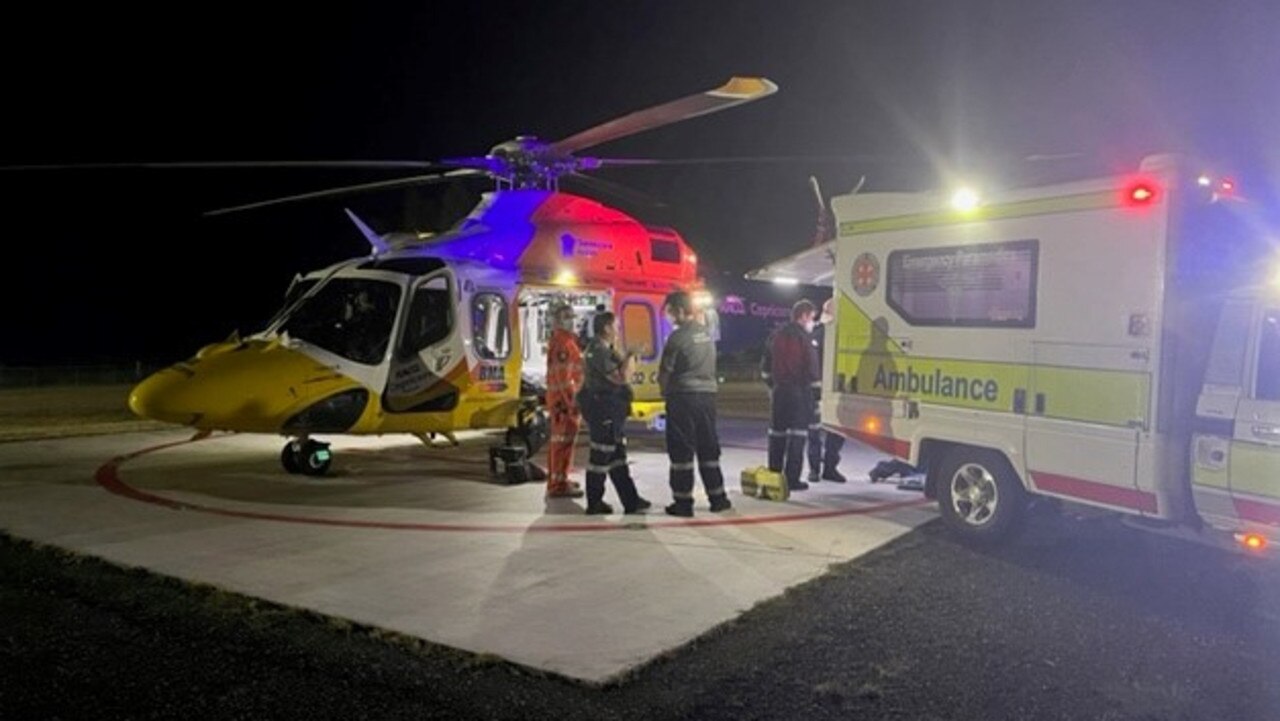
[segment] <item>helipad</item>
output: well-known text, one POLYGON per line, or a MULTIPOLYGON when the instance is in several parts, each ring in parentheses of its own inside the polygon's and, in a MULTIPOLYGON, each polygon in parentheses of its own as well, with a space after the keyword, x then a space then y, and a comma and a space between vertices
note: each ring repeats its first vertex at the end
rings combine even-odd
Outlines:
MULTIPOLYGON (((934 516, 918 494, 866 483, 864 474, 880 456, 856 444, 847 445, 842 468, 852 478, 848 484, 823 483, 783 504, 744 497, 736 491, 737 470, 763 462, 763 427, 758 421, 725 421, 722 430, 733 511, 711 515, 700 496, 695 519, 675 519, 656 511, 640 516, 585 517, 581 500, 544 500, 541 484, 501 485, 487 473, 486 435, 464 438, 461 447, 427 447, 405 438, 335 438, 335 473, 322 479, 286 475, 278 466, 279 438, 227 435, 191 442, 187 433, 165 432, 0 444, 0 526, 15 535, 342 618, 594 682, 607 680, 732 618, 765 599, 823 573, 830 564, 856 558, 934 516)), ((670 500, 660 436, 638 436, 632 443, 633 472, 643 493, 659 508, 670 500)))

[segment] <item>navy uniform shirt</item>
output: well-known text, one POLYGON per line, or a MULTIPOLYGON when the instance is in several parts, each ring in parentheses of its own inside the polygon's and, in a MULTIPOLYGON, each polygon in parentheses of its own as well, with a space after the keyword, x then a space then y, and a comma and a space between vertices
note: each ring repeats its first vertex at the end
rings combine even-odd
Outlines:
POLYGON ((584 388, 596 392, 617 390, 622 387, 618 382, 621 378, 620 372, 624 364, 624 360, 614 348, 604 342, 599 336, 592 338, 584 353, 585 378, 584 388))
POLYGON ((716 351, 713 339, 705 326, 693 320, 676 329, 668 338, 662 354, 659 370, 659 383, 664 397, 677 393, 715 393, 717 389, 716 362, 716 351))

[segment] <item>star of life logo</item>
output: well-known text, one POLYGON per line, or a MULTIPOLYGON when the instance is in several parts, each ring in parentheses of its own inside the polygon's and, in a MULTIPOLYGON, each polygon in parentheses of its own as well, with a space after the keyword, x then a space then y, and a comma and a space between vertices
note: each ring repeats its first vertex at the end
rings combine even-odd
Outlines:
POLYGON ((851 278, 853 289, 857 295, 864 297, 869 295, 877 288, 880 275, 880 264, 876 257, 870 253, 862 253, 855 260, 852 267, 851 278))

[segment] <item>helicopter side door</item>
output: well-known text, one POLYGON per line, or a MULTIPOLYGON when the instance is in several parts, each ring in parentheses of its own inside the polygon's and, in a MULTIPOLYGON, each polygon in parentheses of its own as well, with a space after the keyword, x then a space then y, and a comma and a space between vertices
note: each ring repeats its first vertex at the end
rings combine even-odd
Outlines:
POLYGON ((657 377, 658 366, 663 342, 669 333, 658 310, 660 297, 635 294, 627 294, 619 297, 618 308, 620 348, 625 352, 636 352, 637 362, 630 380, 637 400, 647 400, 660 398, 657 377))
POLYGON ((429 275, 412 283, 403 312, 404 318, 391 360, 386 387, 382 400, 384 410, 391 413, 410 413, 452 410, 459 402, 460 373, 465 375, 466 365, 457 315, 458 299, 457 285, 452 272, 446 269, 429 275))
POLYGON ((479 285, 469 295, 468 303, 470 327, 469 349, 473 356, 473 387, 485 396, 513 395, 519 390, 520 356, 519 340, 513 335, 513 310, 507 291, 496 285, 479 285))

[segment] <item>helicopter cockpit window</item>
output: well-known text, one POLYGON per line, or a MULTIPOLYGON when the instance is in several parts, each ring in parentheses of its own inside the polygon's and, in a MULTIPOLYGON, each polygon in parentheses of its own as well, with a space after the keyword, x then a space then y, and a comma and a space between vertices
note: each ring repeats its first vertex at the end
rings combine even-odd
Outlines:
POLYGON ((286 294, 284 306, 286 308, 312 288, 318 281, 318 279, 301 279, 291 284, 286 294))
POLYGON ((508 310, 505 298, 497 293, 479 293, 473 299, 472 308, 473 345, 478 356, 483 359, 506 359, 510 352, 510 340, 508 310))
POLYGON ((282 328, 290 337, 304 341, 353 361, 370 365, 380 363, 386 354, 400 296, 400 286, 380 280, 336 278, 328 282, 304 303, 294 309, 282 328))
POLYGON ((407 317, 400 349, 400 356, 408 357, 447 338, 453 324, 453 306, 447 277, 437 276, 426 281, 415 289, 407 317))
POLYGON ((681 254, 679 245, 676 241, 672 240, 656 238, 651 238, 651 257, 654 261, 670 263, 679 263, 681 260, 681 254))

